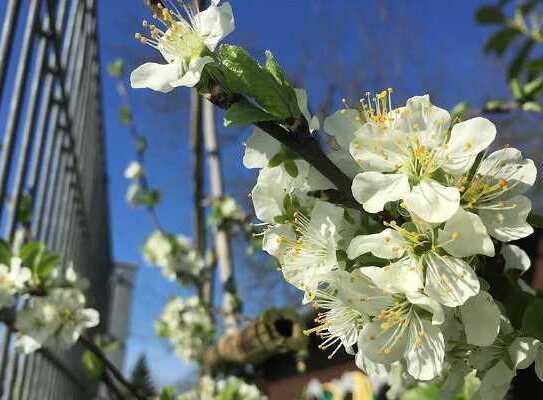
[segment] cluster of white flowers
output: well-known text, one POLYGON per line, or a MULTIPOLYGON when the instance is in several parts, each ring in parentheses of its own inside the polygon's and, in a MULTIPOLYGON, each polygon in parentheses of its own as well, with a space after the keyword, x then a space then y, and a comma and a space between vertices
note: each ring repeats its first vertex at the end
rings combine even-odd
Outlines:
POLYGON ((143 255, 146 262, 151 265, 159 267, 165 277, 172 281, 176 279, 183 279, 183 274, 189 274, 192 276, 199 276, 205 268, 205 261, 192 246, 189 238, 182 235, 175 236, 158 230, 152 233, 147 239, 143 249, 143 255))
POLYGON ((11 257, 9 266, 0 263, 0 308, 14 306, 17 295, 25 301, 25 305, 17 309, 15 319, 15 328, 17 332, 16 348, 25 353, 30 353, 44 346, 59 348, 67 348, 74 344, 85 329, 99 325, 99 315, 96 310, 85 307, 86 300, 81 290, 85 285, 85 281, 79 281, 71 265, 64 273, 59 272, 58 266, 50 273, 51 279, 46 290, 38 295, 33 293, 32 275, 29 269, 22 265, 22 260, 18 257, 11 257))
POLYGON ((168 302, 165 307, 160 318, 156 323, 156 330, 158 335, 168 339, 171 343, 176 353, 181 359, 194 361, 200 360, 206 348, 210 346, 213 340, 213 325, 208 312, 197 296, 184 299, 177 297, 168 302))
POLYGON ((518 337, 490 294, 488 284, 477 275, 477 266, 484 256, 493 257, 498 247, 506 261, 506 269, 517 269, 523 272, 529 267, 529 258, 520 248, 505 243, 528 236, 534 229, 525 221, 531 209, 531 201, 523 195, 534 183, 536 176, 534 162, 523 158, 519 150, 507 147, 489 154, 488 147, 494 140, 497 130, 490 121, 480 117, 453 124, 448 112, 431 104, 428 96, 412 97, 404 107, 392 108, 389 90, 362 100, 358 109, 343 109, 324 120, 324 130, 334 138, 329 158, 352 180, 352 193, 363 209, 346 209, 313 197, 308 193, 336 187, 305 161, 296 159, 297 176, 289 175, 283 164, 270 166, 270 161, 281 149, 281 144, 257 129, 247 143, 244 158, 245 167, 261 169, 251 195, 257 217, 267 224, 263 241, 264 250, 277 258, 287 281, 305 292, 304 301, 314 303, 321 311, 314 329, 324 340, 322 348, 345 349, 356 354, 357 365, 369 374, 382 374, 400 368, 399 376, 420 381, 450 381, 475 371, 481 382, 478 397, 485 400, 502 398, 516 369, 527 367, 538 354, 539 342, 534 339, 518 337), (509 354, 515 362, 509 364, 502 359, 509 354))
POLYGON ((265 400, 268 398, 262 394, 256 386, 247 383, 238 377, 232 376, 225 379, 215 380, 207 376, 205 376, 200 379, 199 386, 197 389, 183 394, 178 397, 178 400, 211 400, 232 399, 255 400, 265 400))

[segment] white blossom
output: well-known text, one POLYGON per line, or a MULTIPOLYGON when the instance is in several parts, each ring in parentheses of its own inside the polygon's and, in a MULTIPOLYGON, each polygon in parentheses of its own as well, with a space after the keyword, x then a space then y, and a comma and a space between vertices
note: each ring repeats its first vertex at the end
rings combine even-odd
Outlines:
POLYGON ((161 5, 156 6, 155 13, 164 26, 165 30, 144 21, 143 26, 149 29, 149 37, 145 37, 140 34, 136 34, 136 39, 158 50, 168 64, 145 63, 132 72, 130 79, 133 88, 148 88, 163 92, 168 92, 179 86, 193 87, 199 82, 205 66, 213 61, 213 53, 219 42, 231 33, 235 28, 232 8, 228 2, 220 6, 215 1, 205 10, 199 11, 181 1, 180 7, 167 8, 161 5))
POLYGON ((62 349, 68 348, 76 342, 84 330, 99 325, 99 314, 95 309, 85 307, 85 296, 77 289, 65 289, 57 288, 51 290, 46 296, 34 298, 27 307, 17 313, 15 326, 18 331, 17 347, 25 353, 34 351, 42 346, 49 346, 62 349))
POLYGON ((22 266, 22 260, 18 257, 12 257, 10 260, 10 265, 0 264, 0 308, 7 307, 13 305, 15 299, 15 295, 19 293, 31 279, 31 273, 29 269, 22 266))
POLYGON ((125 170, 124 174, 125 178, 132 180, 138 179, 142 177, 144 174, 144 170, 142 165, 137 161, 132 161, 127 167, 125 170))

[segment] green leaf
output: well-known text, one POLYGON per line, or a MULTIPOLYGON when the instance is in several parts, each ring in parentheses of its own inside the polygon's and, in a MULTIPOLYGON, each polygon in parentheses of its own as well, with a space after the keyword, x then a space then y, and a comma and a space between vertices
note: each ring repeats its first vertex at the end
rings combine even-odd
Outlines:
POLYGON ((443 400, 439 389, 437 386, 429 384, 419 384, 418 386, 405 392, 401 397, 401 400, 443 400))
POLYGON ((537 59, 533 59, 526 63, 526 70, 533 73, 537 73, 541 71, 543 68, 543 58, 535 58, 537 59))
POLYGON ((505 28, 496 32, 490 37, 486 43, 484 48, 485 52, 489 53, 493 52, 498 55, 502 55, 512 42, 518 37, 520 32, 514 28, 505 28))
POLYGON ((82 364, 84 369, 91 378, 97 379, 101 377, 104 371, 104 364, 95 354, 88 350, 86 350, 82 356, 82 364))
POLYGON ((119 109, 119 118, 122 123, 127 125, 132 123, 133 121, 132 113, 130 108, 126 106, 124 106, 119 109))
POLYGON ((510 79, 518 77, 528 58, 534 46, 534 42, 531 38, 525 41, 525 42, 516 54, 508 68, 508 78, 510 79))
POLYGON ((174 386, 169 386, 162 388, 162 389, 160 393, 159 400, 175 400, 176 392, 176 390, 174 386))
POLYGON ((543 77, 538 77, 525 84, 523 89, 525 93, 525 96, 534 98, 535 97, 543 90, 543 77))
POLYGON ((137 204, 142 205, 144 205, 148 207, 154 207, 160 202, 161 196, 160 192, 156 189, 149 189, 142 191, 142 193, 138 196, 137 200, 137 204))
POLYGON ((8 243, 1 239, 0 240, 0 264, 9 265, 12 255, 10 247, 8 243))
POLYGON ((462 118, 469 110, 469 103, 468 103, 464 101, 457 104, 454 107, 451 111, 452 117, 453 120, 462 118))
POLYGON ((253 105, 246 101, 241 101, 232 105, 226 112, 224 118, 224 126, 241 125, 248 125, 264 121, 272 121, 278 119, 261 109, 253 105))
POLYGON ((281 151, 272 157, 272 158, 268 163, 268 167, 272 168, 280 165, 286 159, 285 154, 285 153, 281 151))
POLYGON ((503 302, 506 312, 506 316, 510 319, 511 323, 516 329, 520 329, 523 323, 523 318, 524 312, 533 297, 516 287, 515 287, 504 300, 503 302))
POLYGON ((503 13, 499 7, 486 5, 479 8, 476 13, 476 21, 481 24, 499 24, 505 22, 505 17, 503 13))
POLYGON ((36 275, 42 280, 47 279, 49 275, 55 268, 59 263, 61 259, 60 255, 52 252, 46 251, 40 259, 35 267, 36 275))
POLYGON ((504 107, 505 103, 501 100, 490 100, 486 102, 484 108, 486 111, 493 112, 499 111, 504 107))
POLYGON ((527 306, 522 319, 522 331, 524 335, 535 338, 539 340, 543 340, 543 299, 534 297, 528 306, 527 306))
POLYGON ((527 218, 527 222, 531 225, 536 228, 543 228, 543 216, 539 215, 535 213, 531 212, 528 216, 527 218))
POLYGON ((107 66, 107 70, 110 76, 117 78, 121 77, 123 74, 124 68, 124 64, 122 59, 118 58, 112 62, 107 66))
POLYGON ((18 207, 17 214, 17 221, 24 225, 30 225, 32 218, 33 204, 33 200, 29 193, 24 193, 21 197, 18 207))
POLYGON ((539 113, 543 111, 541 106, 539 103, 535 102, 527 102, 522 104, 522 108, 524 111, 531 112, 537 112, 539 113))
POLYGON ((135 143, 136 149, 138 153, 142 153, 146 151, 147 147, 147 141, 145 137, 143 136, 138 136, 135 143))
POLYGON ((265 54, 266 58, 266 62, 265 64, 266 68, 272 75, 279 84, 283 86, 289 87, 291 86, 289 82, 286 77, 286 75, 283 70, 279 64, 277 60, 269 50, 266 50, 265 54))
POLYGON ((517 79, 512 79, 510 82, 510 88, 514 98, 517 100, 521 100, 524 98, 524 94, 523 89, 520 83, 517 79))
POLYGON ((283 163, 283 164, 287 173, 292 177, 295 178, 297 177, 299 172, 298 169, 298 168, 295 162, 291 160, 288 160, 283 163))
POLYGON ((247 96, 253 99, 266 111, 279 119, 287 119, 293 116, 290 109, 290 98, 292 89, 289 87, 284 87, 280 85, 272 74, 266 69, 261 67, 243 48, 231 45, 223 45, 219 48, 218 57, 223 67, 225 82, 228 89, 233 92, 247 96))
POLYGON ((26 244, 22 246, 19 252, 19 256, 22 260, 23 265, 27 266, 35 272, 36 267, 38 264, 42 254, 45 250, 45 246, 42 242, 34 241, 26 244))

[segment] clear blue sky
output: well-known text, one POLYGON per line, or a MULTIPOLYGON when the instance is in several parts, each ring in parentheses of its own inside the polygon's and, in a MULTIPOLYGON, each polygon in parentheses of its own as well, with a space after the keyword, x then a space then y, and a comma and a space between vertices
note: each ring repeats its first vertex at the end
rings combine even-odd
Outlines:
MULTIPOLYGON (((335 109, 341 96, 352 97, 356 93, 394 86, 396 104, 413 95, 431 93, 434 101, 444 107, 450 107, 463 99, 479 105, 492 96, 508 96, 501 64, 491 57, 483 56, 481 49, 489 31, 476 25, 473 17, 475 8, 482 2, 469 0, 449 2, 418 1, 290 0, 263 1, 249 0, 232 0, 237 28, 227 41, 245 46, 254 54, 262 54, 265 49, 271 49, 296 81, 303 84, 310 91, 310 103, 316 108, 330 96, 335 109), (337 82, 337 91, 330 92, 332 82, 337 82)), ((167 297, 184 292, 163 279, 158 271, 142 264, 139 249, 152 227, 142 211, 129 208, 124 199, 127 183, 121 174, 134 153, 126 131, 117 119, 118 101, 112 81, 104 71, 104 93, 110 184, 110 191, 114 254, 116 259, 142 265, 137 277, 132 316, 131 336, 128 343, 128 364, 132 365, 139 354, 145 351, 152 366, 156 380, 161 384, 172 383, 190 373, 191 368, 176 359, 165 343, 154 336, 152 322, 159 314, 167 297)), ((149 139, 148 168, 152 180, 163 192, 164 202, 158 212, 169 230, 190 235, 192 227, 190 157, 188 151, 187 118, 188 90, 179 90, 167 96, 146 90, 132 91, 136 121, 141 130, 149 139)), ((130 69, 145 60, 160 59, 153 50, 135 42, 132 35, 140 29, 141 20, 150 16, 139 0, 99 0, 101 53, 104 66, 117 57, 125 58, 130 69)), ((250 188, 252 175, 241 166, 242 144, 249 130, 229 131, 221 127, 221 149, 227 175, 227 189, 248 204, 244 195, 250 188)), ((253 275, 238 256, 241 271, 238 275, 242 294, 251 294, 251 300, 246 301, 248 314, 254 314, 261 310, 264 288, 258 288, 253 275)), ((279 286, 272 297, 274 303, 279 304, 283 289, 279 286)))

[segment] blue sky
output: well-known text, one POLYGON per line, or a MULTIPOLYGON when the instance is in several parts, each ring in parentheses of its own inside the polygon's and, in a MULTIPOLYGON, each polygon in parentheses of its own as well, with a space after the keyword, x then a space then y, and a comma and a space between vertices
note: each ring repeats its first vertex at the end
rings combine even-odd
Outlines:
MULTIPOLYGON (((310 92, 310 103, 315 109, 328 101, 336 108, 342 96, 350 98, 365 91, 391 87, 395 88, 394 102, 398 104, 413 95, 430 93, 435 103, 447 109, 463 99, 477 106, 492 97, 507 96, 502 63, 482 54, 481 48, 490 30, 476 26, 473 15, 480 2, 469 0, 449 2, 416 1, 292 0, 259 1, 253 0, 231 0, 238 28, 226 41, 247 47, 255 55, 261 56, 266 48, 271 50, 298 84, 303 84, 310 92)), ((117 119, 119 102, 112 81, 104 71, 103 87, 108 153, 113 246, 115 259, 142 265, 137 276, 132 315, 131 336, 128 342, 128 366, 132 365, 139 354, 145 351, 152 366, 156 380, 161 384, 172 383, 191 373, 192 369, 175 358, 166 343, 155 337, 151 321, 157 317, 169 296, 188 293, 164 280, 158 271, 142 264, 139 249, 152 227, 143 211, 129 208, 124 199, 127 183, 121 174, 134 154, 127 132, 117 119)), ((136 123, 149 140, 148 168, 153 184, 162 190, 164 201, 159 210, 159 215, 169 230, 190 235, 192 227, 190 157, 188 150, 188 91, 180 89, 167 96, 146 90, 131 91, 136 123)), ((140 29, 141 19, 150 17, 142 2, 132 0, 99 0, 102 67, 117 57, 125 59, 129 70, 145 60, 159 60, 158 54, 133 40, 133 34, 140 29)), ((245 204, 253 175, 241 166, 242 144, 249 130, 225 130, 219 122, 227 191, 235 195, 245 204)), ((258 285, 251 268, 238 249, 238 278, 242 294, 250 295, 251 300, 246 302, 247 312, 253 315, 261 309, 266 288, 258 285)), ((279 283, 270 296, 274 304, 282 304, 284 289, 279 283)))

